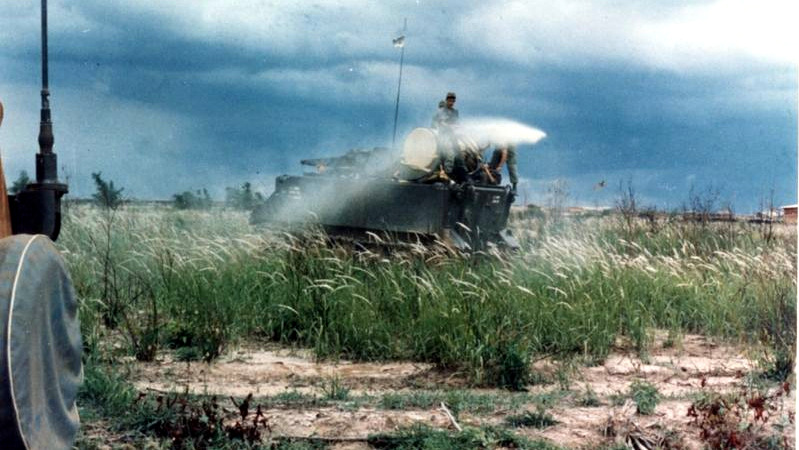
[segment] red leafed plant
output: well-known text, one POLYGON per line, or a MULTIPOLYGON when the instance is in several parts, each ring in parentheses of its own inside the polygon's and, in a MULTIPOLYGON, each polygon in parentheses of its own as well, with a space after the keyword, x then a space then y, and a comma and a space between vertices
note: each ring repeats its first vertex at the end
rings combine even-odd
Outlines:
POLYGON ((785 382, 774 392, 768 393, 752 390, 722 394, 713 392, 704 392, 700 399, 690 405, 687 415, 692 419, 691 424, 699 429, 699 437, 710 450, 723 450, 736 449, 740 450, 787 449, 793 448, 784 429, 788 423, 793 423, 794 415, 787 411, 780 415, 782 397, 787 396, 790 391, 790 384, 785 382))

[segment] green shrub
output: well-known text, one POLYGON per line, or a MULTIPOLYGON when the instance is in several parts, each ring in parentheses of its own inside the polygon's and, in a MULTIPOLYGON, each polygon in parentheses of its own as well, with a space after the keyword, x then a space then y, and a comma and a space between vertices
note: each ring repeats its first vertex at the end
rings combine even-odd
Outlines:
POLYGON ((238 209, 249 211, 255 208, 260 203, 264 202, 264 197, 262 193, 253 191, 252 186, 250 182, 245 182, 239 188, 227 187, 226 190, 226 202, 227 206, 238 209))
POLYGON ((125 380, 124 372, 117 367, 112 369, 104 366, 100 363, 89 359, 84 365, 84 379, 78 394, 78 402, 83 408, 87 407, 103 416, 110 417, 118 416, 129 410, 137 397, 137 393, 133 386, 125 380))
POLYGON ((553 417, 542 409, 539 408, 536 412, 526 411, 524 413, 516 415, 512 415, 505 418, 505 423, 512 427, 518 428, 521 427, 544 428, 552 426, 558 423, 553 417))
POLYGON ((101 207, 105 209, 115 210, 123 203, 124 199, 122 195, 123 188, 116 189, 112 180, 105 181, 102 177, 101 172, 91 174, 97 191, 93 194, 94 201, 101 207))
POLYGON ((645 381, 637 380, 631 384, 629 391, 629 396, 635 403, 639 414, 646 415, 650 415, 655 412, 656 407, 660 400, 660 394, 655 386, 645 381))
POLYGON ((190 191, 185 191, 181 193, 173 195, 173 203, 175 208, 179 210, 200 209, 209 209, 212 205, 212 200, 207 190, 204 187, 202 190, 198 190, 194 193, 190 191))
POLYGON ((337 376, 332 378, 331 378, 323 383, 323 392, 324 394, 323 399, 337 401, 348 400, 350 389, 343 385, 340 378, 337 376))
POLYGON ((599 398, 595 392, 590 388, 589 384, 586 388, 585 392, 576 398, 576 403, 578 406, 589 407, 594 407, 599 406, 602 404, 599 398))
POLYGON ((409 450, 479 450, 490 448, 512 448, 532 450, 558 450, 561 448, 544 441, 532 441, 507 430, 490 427, 477 428, 465 427, 462 432, 455 433, 434 429, 424 426, 415 426, 395 433, 370 435, 367 440, 368 444, 374 449, 409 450))
POLYGON ((26 170, 21 170, 17 179, 13 182, 12 186, 8 190, 8 192, 13 195, 18 194, 23 191, 32 180, 30 178, 26 170))

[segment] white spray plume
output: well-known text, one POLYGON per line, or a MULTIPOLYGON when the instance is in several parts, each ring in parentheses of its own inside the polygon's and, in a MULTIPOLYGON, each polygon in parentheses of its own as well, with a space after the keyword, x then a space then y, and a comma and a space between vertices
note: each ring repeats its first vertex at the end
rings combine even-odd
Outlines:
POLYGON ((534 144, 546 137, 546 133, 538 129, 516 121, 505 118, 491 117, 478 117, 461 120, 459 123, 459 131, 471 137, 480 143, 497 145, 504 144, 534 144))

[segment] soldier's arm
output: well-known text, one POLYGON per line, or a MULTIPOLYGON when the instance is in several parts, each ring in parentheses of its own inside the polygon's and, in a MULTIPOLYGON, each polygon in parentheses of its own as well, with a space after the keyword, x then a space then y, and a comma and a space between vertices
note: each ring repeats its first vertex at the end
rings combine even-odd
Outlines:
POLYGON ((506 162, 508 158, 508 152, 507 148, 503 148, 501 151, 501 157, 497 165, 496 170, 500 170, 506 162))

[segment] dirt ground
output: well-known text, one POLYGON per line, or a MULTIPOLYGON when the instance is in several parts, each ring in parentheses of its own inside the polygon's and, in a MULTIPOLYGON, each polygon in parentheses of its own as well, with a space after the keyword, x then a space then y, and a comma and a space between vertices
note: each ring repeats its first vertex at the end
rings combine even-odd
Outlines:
MULTIPOLYGON (((686 449, 701 448, 698 429, 687 414, 693 400, 701 391, 728 392, 741 391, 746 388, 751 373, 756 370, 756 363, 739 348, 720 344, 702 336, 686 335, 674 345, 664 346, 664 336, 659 336, 645 360, 621 347, 598 365, 572 364, 568 374, 568 393, 563 393, 563 382, 529 386, 529 394, 561 393, 547 411, 558 423, 543 429, 519 428, 514 432, 533 438, 543 438, 567 448, 593 448, 631 434, 655 437, 670 433, 681 436, 686 449), (638 415, 631 400, 619 406, 615 399, 628 392, 630 384, 636 380, 643 380, 657 387, 661 399, 653 415, 638 415), (587 392, 593 392, 596 406, 585 406, 575 399, 585 397, 587 392), (618 437, 606 436, 610 424, 618 437)), ((333 386, 347 388, 349 398, 380 398, 388 394, 411 394, 416 390, 469 389, 459 376, 435 371, 430 365, 415 363, 388 363, 316 362, 308 352, 256 345, 245 345, 211 364, 174 361, 168 353, 152 363, 137 363, 132 374, 135 385, 142 391, 177 392, 243 397, 252 392, 255 405, 258 400, 288 392, 324 397, 333 386)), ((368 434, 394 431, 413 424, 424 424, 434 428, 454 429, 456 425, 439 404, 426 409, 387 410, 379 408, 377 400, 358 404, 327 403, 319 407, 311 403, 263 410, 273 436, 316 437, 329 439, 335 449, 369 449, 364 440, 368 434)), ((456 424, 475 426, 501 423, 509 415, 537 409, 531 402, 515 410, 500 407, 485 413, 461 412, 455 420, 456 424)), ((768 413, 772 424, 795 414, 796 392, 792 388, 790 395, 777 398, 768 413)), ((554 381, 564 372, 562 363, 539 361, 534 365, 536 373, 554 381)), ((474 393, 507 395, 503 390, 472 389, 474 393)), ((792 422, 787 431, 790 442, 796 442, 792 422)), ((781 388, 775 383, 770 390, 775 391, 781 388)))

